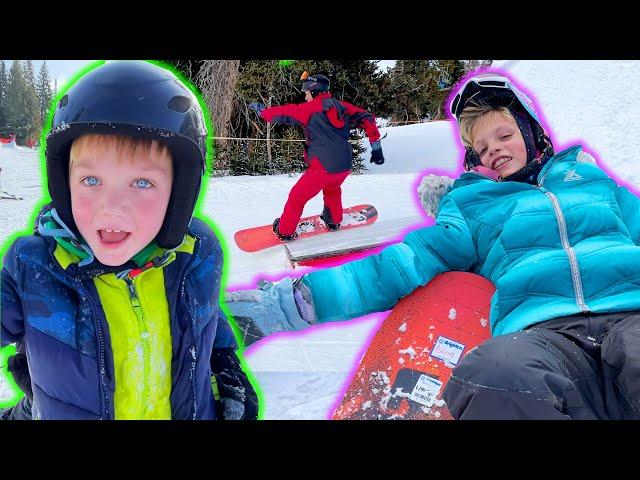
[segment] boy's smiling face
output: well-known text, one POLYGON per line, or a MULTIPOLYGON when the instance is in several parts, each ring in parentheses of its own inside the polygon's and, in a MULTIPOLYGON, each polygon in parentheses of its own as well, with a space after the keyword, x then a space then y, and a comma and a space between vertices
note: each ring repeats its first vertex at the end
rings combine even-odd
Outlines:
POLYGON ((171 154, 156 142, 136 146, 121 137, 89 135, 76 140, 72 149, 69 177, 73 218, 79 231, 101 264, 116 267, 127 262, 155 238, 163 223, 171 192, 173 175, 171 154))
POLYGON ((502 178, 514 173, 524 167, 527 162, 527 154, 526 147, 523 137, 515 120, 512 116, 506 116, 499 112, 491 111, 479 118, 472 131, 473 141, 473 148, 479 157, 483 165, 498 172, 502 178))

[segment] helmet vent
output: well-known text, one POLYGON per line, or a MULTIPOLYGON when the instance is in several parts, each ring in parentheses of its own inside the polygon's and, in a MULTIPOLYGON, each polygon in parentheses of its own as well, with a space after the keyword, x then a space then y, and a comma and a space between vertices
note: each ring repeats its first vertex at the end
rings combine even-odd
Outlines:
POLYGON ((167 107, 172 110, 180 113, 184 113, 188 111, 191 106, 191 99, 184 96, 179 95, 175 96, 168 102, 167 107))
POLYGON ((68 95, 64 95, 60 100, 58 106, 58 108, 64 108, 68 103, 68 95))

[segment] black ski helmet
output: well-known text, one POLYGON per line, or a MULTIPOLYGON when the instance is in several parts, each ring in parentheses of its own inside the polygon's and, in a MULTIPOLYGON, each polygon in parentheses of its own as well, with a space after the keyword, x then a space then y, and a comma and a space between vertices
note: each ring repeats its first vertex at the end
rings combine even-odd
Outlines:
POLYGON ((161 248, 175 248, 181 244, 193 214, 206 164, 206 143, 207 131, 203 112, 194 94, 169 70, 145 61, 109 61, 87 73, 71 86, 57 104, 51 127, 46 139, 46 163, 49 194, 60 217, 74 233, 79 234, 72 214, 68 172, 70 148, 73 140, 87 133, 119 135, 160 140, 170 149, 173 159, 173 181, 171 194, 163 224, 155 240, 161 248))
POLYGON ((323 92, 328 92, 330 87, 330 83, 329 78, 324 75, 320 74, 310 75, 305 71, 301 76, 301 80, 303 81, 301 89, 303 91, 310 91, 313 96, 323 92))
MULTIPOLYGON (((541 164, 554 154, 553 146, 550 139, 545 133, 531 99, 513 84, 511 80, 502 75, 486 72, 474 76, 466 81, 453 98, 450 107, 451 115, 459 122, 459 116, 470 101, 475 100, 496 107, 507 107, 514 117, 525 142, 527 153, 527 165, 535 161, 541 164)), ((465 157, 465 169, 469 170, 482 164, 472 148, 467 147, 465 157)))

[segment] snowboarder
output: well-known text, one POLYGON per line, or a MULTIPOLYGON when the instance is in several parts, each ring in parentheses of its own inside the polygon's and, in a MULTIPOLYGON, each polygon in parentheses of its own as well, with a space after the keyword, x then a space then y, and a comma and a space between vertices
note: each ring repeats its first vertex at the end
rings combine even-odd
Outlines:
POLYGON ((338 230, 342 221, 343 210, 341 194, 341 186, 351 172, 353 166, 352 151, 349 141, 350 128, 364 128, 372 149, 370 162, 380 165, 384 163, 384 158, 379 140, 380 136, 374 116, 370 113, 345 101, 339 101, 331 96, 329 79, 322 74, 310 75, 305 71, 301 77, 306 103, 277 106, 266 108, 263 104, 255 102, 249 105, 253 109, 267 122, 299 125, 303 127, 305 139, 304 155, 308 168, 291 190, 281 216, 275 219, 273 226, 274 233, 282 240, 287 241, 296 239, 296 229, 306 203, 322 191, 324 195, 324 207, 321 217, 329 230, 338 230))
POLYGON ((45 419, 245 419, 257 418, 257 397, 235 353, 237 345, 233 332, 218 303, 223 258, 220 243, 208 225, 192 216, 205 167, 207 133, 204 114, 192 92, 167 70, 147 62, 108 62, 83 75, 58 102, 46 146, 47 182, 52 201, 39 212, 36 234, 18 238, 5 254, 1 275, 1 346, 21 341, 25 345, 9 363, 14 377, 27 395, 16 408, 2 412, 2 417, 45 419))
POLYGON ((275 331, 301 329, 312 324, 343 320, 393 308, 396 302, 443 271, 470 271, 491 280, 497 289, 491 300, 491 338, 467 354, 455 368, 442 396, 455 419, 640 419, 640 269, 640 200, 625 188, 616 184, 578 144, 556 154, 530 99, 505 75, 487 72, 465 80, 450 104, 466 152, 464 162, 465 172, 456 180, 431 182, 432 189, 423 193, 436 217, 436 225, 411 232, 403 240, 376 255, 298 278, 263 284, 259 290, 229 293, 229 306, 254 341, 275 331))

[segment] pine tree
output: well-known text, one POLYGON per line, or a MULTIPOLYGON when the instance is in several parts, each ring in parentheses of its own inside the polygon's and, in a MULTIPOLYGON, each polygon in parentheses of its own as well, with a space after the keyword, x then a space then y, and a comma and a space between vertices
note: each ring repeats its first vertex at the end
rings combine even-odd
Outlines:
POLYGON ((391 72, 389 81, 390 105, 392 111, 391 120, 400 124, 416 122, 428 120, 446 119, 444 104, 450 89, 465 72, 466 65, 463 61, 455 60, 398 60, 391 72))
POLYGON ((42 117, 41 116, 40 101, 37 94, 35 77, 33 63, 31 60, 26 60, 24 64, 25 90, 25 101, 26 115, 28 120, 27 129, 27 137, 34 140, 38 137, 41 130, 42 117))
POLYGON ((47 119, 50 106, 53 98, 53 94, 49 72, 46 61, 44 61, 39 71, 36 87, 36 92, 38 97, 40 117, 43 125, 44 125, 47 119))
POLYGON ((6 99, 7 129, 9 134, 15 135, 17 142, 22 143, 27 139, 29 124, 26 112, 26 103, 25 99, 26 83, 22 66, 20 61, 14 60, 9 71, 6 94, 6 99))
POLYGON ((4 60, 0 60, 0 136, 6 136, 7 132, 6 94, 8 82, 6 67, 4 60))
POLYGON ((397 60, 395 67, 391 70, 390 89, 392 109, 391 121, 402 125, 406 123, 419 121, 423 118, 429 116, 427 105, 427 99, 432 94, 435 89, 431 87, 429 80, 429 60, 397 60))

